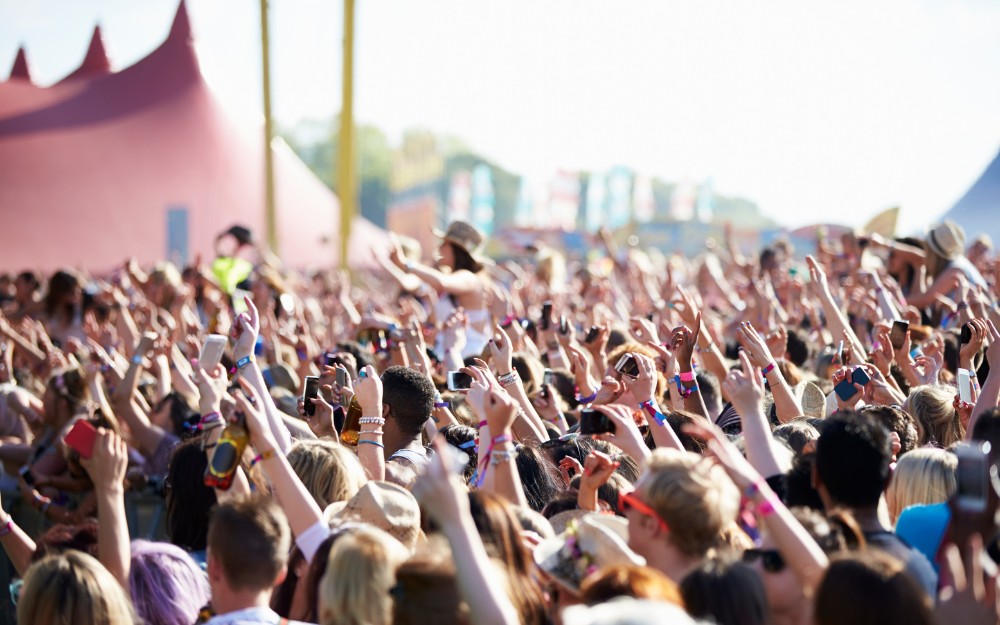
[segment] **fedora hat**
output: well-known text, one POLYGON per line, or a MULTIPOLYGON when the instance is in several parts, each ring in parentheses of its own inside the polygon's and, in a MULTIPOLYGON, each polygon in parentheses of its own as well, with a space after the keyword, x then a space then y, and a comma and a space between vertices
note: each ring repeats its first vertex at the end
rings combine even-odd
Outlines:
POLYGON ((457 220, 450 223, 446 231, 442 232, 436 229, 433 231, 436 236, 445 240, 461 248, 467 252, 477 260, 481 260, 479 254, 486 240, 485 236, 478 228, 467 222, 461 220, 457 220))
POLYGON ((947 260, 951 260, 963 253, 965 244, 965 232, 961 226, 947 219, 930 230, 927 237, 927 246, 931 251, 947 260))
POLYGON ((619 517, 592 513, 571 521, 563 532, 554 538, 543 541, 535 548, 534 557, 539 567, 555 581, 572 592, 578 593, 583 580, 596 571, 609 566, 621 565, 644 566, 646 561, 628 547, 628 521, 619 517))
POLYGON ((398 540, 411 552, 417 546, 420 534, 420 512, 418 503, 410 492, 395 484, 377 481, 371 481, 364 485, 349 501, 332 503, 324 510, 324 516, 330 525, 338 525, 345 522, 357 522, 372 525, 386 532, 398 540))

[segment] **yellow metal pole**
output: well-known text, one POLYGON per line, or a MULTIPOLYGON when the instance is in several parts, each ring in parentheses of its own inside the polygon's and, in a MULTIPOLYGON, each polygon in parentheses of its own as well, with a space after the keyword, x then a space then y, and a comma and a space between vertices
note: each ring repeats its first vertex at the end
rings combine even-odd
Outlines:
POLYGON ((337 187, 340 210, 340 231, 341 237, 340 264, 343 269, 348 269, 348 252, 352 221, 356 211, 356 187, 355 138, 353 116, 353 78, 354 0, 343 0, 343 49, 342 82, 342 104, 339 123, 337 187))
POLYGON ((271 111, 270 67, 268 13, 268 0, 260 0, 261 29, 262 71, 264 126, 264 157, 265 179, 265 223, 267 240, 271 253, 279 255, 273 164, 271 145, 273 134, 271 111))

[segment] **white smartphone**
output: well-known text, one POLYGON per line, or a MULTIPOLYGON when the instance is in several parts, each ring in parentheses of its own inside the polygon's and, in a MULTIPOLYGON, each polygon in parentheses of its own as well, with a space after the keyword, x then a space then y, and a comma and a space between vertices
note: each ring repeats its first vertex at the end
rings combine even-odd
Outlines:
POLYGON ((960 400, 967 403, 972 403, 971 377, 967 369, 959 368, 957 375, 957 382, 960 400))
POLYGON ((207 372, 211 372, 220 363, 225 349, 228 344, 228 337, 217 334, 211 334, 206 337, 199 356, 199 366, 207 372))

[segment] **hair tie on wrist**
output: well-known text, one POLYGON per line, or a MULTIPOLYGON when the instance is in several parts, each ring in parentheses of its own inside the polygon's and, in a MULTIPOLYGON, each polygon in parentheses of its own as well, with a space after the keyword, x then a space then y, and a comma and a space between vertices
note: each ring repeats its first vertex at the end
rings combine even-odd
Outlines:
POLYGON ((372 440, 371 440, 362 439, 358 441, 359 446, 361 444, 367 444, 374 445, 380 448, 385 449, 384 445, 380 442, 372 440))

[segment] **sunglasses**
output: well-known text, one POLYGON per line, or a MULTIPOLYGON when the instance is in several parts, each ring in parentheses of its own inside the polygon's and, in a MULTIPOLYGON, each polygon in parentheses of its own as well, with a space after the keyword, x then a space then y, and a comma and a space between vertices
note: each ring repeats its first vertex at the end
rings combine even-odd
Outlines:
POLYGON ((782 556, 777 550, 761 549, 748 549, 743 552, 742 558, 744 562, 752 563, 760 558, 763 570, 772 573, 778 573, 784 570, 785 566, 785 562, 782 556))
POLYGON ((662 530, 668 531, 669 527, 665 521, 648 505, 640 499, 634 492, 622 493, 619 494, 618 508, 623 514, 630 510, 634 510, 640 514, 647 516, 656 520, 662 530))

